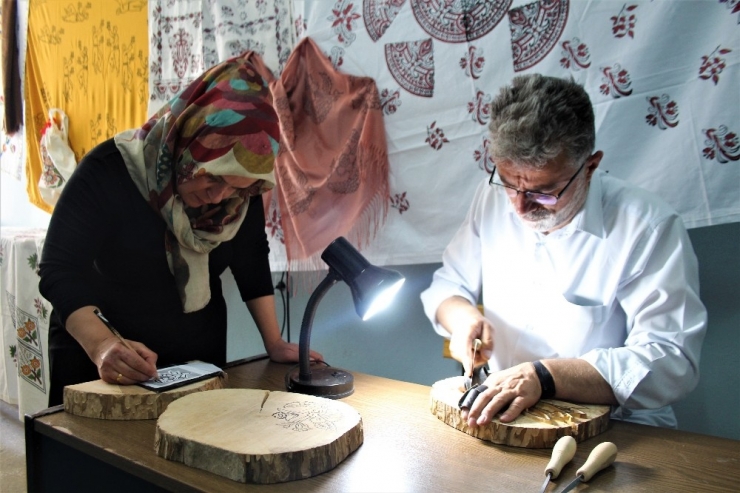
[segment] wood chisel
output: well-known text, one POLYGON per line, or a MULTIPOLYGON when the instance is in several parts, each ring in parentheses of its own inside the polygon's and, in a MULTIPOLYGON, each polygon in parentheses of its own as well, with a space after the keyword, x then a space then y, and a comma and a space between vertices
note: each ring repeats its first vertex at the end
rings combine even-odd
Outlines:
POLYGON ((576 440, 571 436, 563 436, 558 440, 553 448, 551 458, 545 469, 546 479, 542 486, 540 493, 544 493, 551 479, 557 478, 565 464, 572 460, 576 451, 576 440))
POLYGON ((479 384, 482 382, 474 382, 476 374, 475 363, 478 352, 483 342, 480 339, 476 338, 473 344, 473 358, 471 362, 471 369, 469 375, 466 376, 465 385, 466 390, 468 390, 474 386, 475 383, 479 384))
POLYGON ((596 446, 589 455, 582 467, 577 470, 576 478, 563 489, 561 493, 567 493, 581 482, 585 482, 591 479, 596 473, 612 464, 616 460, 617 448, 615 444, 610 442, 603 442, 596 446))

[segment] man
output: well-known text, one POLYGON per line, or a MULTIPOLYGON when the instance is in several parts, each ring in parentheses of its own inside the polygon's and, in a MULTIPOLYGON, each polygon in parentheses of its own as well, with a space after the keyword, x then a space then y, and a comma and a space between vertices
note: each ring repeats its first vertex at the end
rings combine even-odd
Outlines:
POLYGON ((597 169, 604 155, 595 149, 594 113, 587 93, 575 82, 535 74, 516 77, 510 86, 502 89, 491 105, 491 151, 496 165, 490 178, 477 189, 469 213, 443 254, 443 265, 434 275, 432 284, 421 296, 425 311, 438 333, 450 338, 450 350, 467 372, 487 361, 491 373, 483 384, 487 387, 463 413, 470 427, 484 425, 498 414, 501 422, 509 422, 542 398, 613 406, 612 418, 675 428, 677 422, 670 406, 697 386, 701 346, 706 328, 706 311, 699 298, 697 261, 681 218, 656 196, 616 179, 597 169), (473 342, 478 337, 483 343, 473 362, 473 342), (476 306, 482 300, 483 314, 476 306))

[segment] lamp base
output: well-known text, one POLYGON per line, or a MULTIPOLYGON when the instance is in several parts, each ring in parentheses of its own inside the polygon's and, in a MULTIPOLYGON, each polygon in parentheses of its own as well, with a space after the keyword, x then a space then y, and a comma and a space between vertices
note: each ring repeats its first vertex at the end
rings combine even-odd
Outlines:
POLYGON ((353 383, 354 379, 351 373, 341 369, 329 366, 311 367, 311 374, 308 379, 300 379, 300 368, 296 367, 286 375, 286 387, 288 391, 323 397, 333 399, 340 399, 351 395, 354 391, 353 383))

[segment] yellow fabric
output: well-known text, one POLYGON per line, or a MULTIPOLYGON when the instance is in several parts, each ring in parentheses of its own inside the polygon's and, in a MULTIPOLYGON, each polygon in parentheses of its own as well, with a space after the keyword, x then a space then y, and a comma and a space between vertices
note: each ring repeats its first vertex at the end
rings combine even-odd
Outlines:
POLYGON ((42 169, 39 141, 50 108, 61 108, 69 116, 69 143, 78 161, 97 144, 126 129, 138 127, 146 120, 148 89, 148 57, 147 2, 143 0, 87 0, 83 2, 70 2, 66 0, 30 0, 29 12, 25 86, 26 161, 27 191, 31 203, 48 212, 54 208, 42 200, 38 187, 42 169))

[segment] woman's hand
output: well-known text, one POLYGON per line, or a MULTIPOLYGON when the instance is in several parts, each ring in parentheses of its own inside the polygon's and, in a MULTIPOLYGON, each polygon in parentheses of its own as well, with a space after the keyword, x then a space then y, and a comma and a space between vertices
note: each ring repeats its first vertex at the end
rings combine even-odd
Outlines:
POLYGON ((101 341, 96 348, 96 355, 93 360, 97 367, 101 379, 108 383, 115 384, 128 385, 158 377, 156 367, 157 355, 143 344, 135 341, 127 341, 133 351, 124 345, 116 336, 101 341))
MULTIPOLYGON (((299 346, 294 343, 289 343, 283 340, 280 331, 276 315, 274 300, 274 296, 271 295, 253 299, 246 302, 248 308, 257 326, 263 340, 263 343, 271 361, 282 363, 290 363, 299 361, 299 346)), ((323 356, 319 353, 311 350, 309 356, 311 361, 323 361, 323 356)))
POLYGON ((157 377, 157 371, 156 367, 157 355, 143 344, 135 341, 126 340, 132 349, 128 348, 121 340, 112 333, 94 313, 95 306, 86 306, 74 311, 67 319, 65 323, 66 329, 81 345, 90 359, 96 366, 101 379, 107 383, 127 385, 157 377))
MULTIPOLYGON (((299 362, 299 345, 294 343, 289 343, 281 339, 266 347, 266 349, 271 361, 283 363, 299 362)), ((316 351, 310 350, 310 361, 324 361, 323 356, 316 351)))

